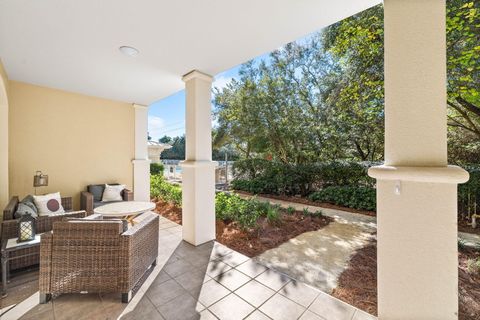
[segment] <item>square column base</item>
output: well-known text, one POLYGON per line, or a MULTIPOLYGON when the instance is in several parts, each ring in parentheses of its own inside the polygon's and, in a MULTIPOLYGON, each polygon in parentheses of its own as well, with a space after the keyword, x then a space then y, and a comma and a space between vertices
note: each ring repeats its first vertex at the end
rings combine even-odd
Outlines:
POLYGON ((184 240, 196 246, 215 239, 215 169, 216 163, 211 161, 185 161, 181 163, 182 169, 182 212, 183 230, 182 235, 184 240))
POLYGON ((377 180, 378 270, 378 314, 380 319, 458 319, 458 267, 457 244, 457 183, 420 182, 387 180, 377 180))

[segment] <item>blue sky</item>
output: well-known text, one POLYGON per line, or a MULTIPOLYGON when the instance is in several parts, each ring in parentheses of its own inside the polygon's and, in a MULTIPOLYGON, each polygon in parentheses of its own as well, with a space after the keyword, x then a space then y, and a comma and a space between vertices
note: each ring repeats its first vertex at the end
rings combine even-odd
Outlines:
MULTIPOLYGON (((172 137, 184 135, 185 131, 185 91, 183 90, 170 96, 151 104, 149 107, 149 120, 148 118, 149 134, 153 140, 157 140, 165 135, 172 137)), ((215 79, 212 86, 222 89, 224 86, 234 78, 238 78, 239 74, 240 65, 232 68, 215 76, 215 79)), ((265 54, 255 58, 254 61, 267 60, 267 62, 269 53, 265 54)), ((296 42, 306 42, 314 34, 312 34, 294 41, 296 42)))
MULTIPOLYGON (((149 108, 149 134, 153 140, 157 140, 165 135, 173 137, 183 135, 185 132, 185 91, 183 90, 168 97, 151 104, 149 108)), ((223 88, 230 81, 234 78, 238 77, 238 72, 241 66, 237 66, 215 76, 215 79, 212 86, 214 87, 223 88)))

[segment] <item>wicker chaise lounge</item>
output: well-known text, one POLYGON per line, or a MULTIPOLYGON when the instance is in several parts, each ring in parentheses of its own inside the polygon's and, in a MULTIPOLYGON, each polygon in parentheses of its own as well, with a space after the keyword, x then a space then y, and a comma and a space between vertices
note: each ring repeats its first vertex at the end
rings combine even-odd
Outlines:
POLYGON ((158 253, 159 216, 151 214, 130 229, 124 231, 125 224, 120 220, 83 220, 77 219, 53 223, 53 232, 42 234, 40 248, 41 252, 39 281, 40 303, 45 303, 53 297, 62 293, 77 293, 84 292, 107 293, 118 292, 122 294, 122 302, 128 302, 132 295, 132 290, 149 268, 155 266, 158 253))
MULTIPOLYGON (((48 216, 41 216, 36 219, 36 233, 43 233, 52 230, 53 222, 60 221, 66 218, 83 218, 88 214, 84 211, 72 211, 72 197, 65 197, 61 199, 62 205, 66 212, 64 214, 48 216)), ((19 197, 13 196, 3 211, 3 221, 1 224, 1 238, 2 242, 8 239, 17 237, 18 222, 14 218, 14 214, 17 208, 19 201, 19 197)), ((30 266, 39 264, 39 248, 37 247, 29 247, 31 248, 21 249, 12 254, 14 256, 24 256, 23 258, 16 258, 9 261, 9 271, 11 271, 30 266), (33 255, 25 256, 26 255, 31 253, 34 254, 33 255), (38 253, 37 255, 32 253, 38 253)))

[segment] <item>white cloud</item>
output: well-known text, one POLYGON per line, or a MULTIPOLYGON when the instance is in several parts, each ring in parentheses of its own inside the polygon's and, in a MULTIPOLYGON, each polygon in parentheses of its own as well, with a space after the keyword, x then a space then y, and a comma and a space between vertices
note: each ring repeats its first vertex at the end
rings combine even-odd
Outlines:
POLYGON ((233 77, 226 77, 222 75, 220 75, 216 77, 215 80, 212 85, 213 88, 217 87, 220 91, 225 87, 226 87, 229 82, 233 80, 233 77))
POLYGON ((162 133, 164 131, 165 123, 164 119, 161 118, 156 116, 150 116, 149 114, 148 119, 148 132, 150 136, 151 136, 153 140, 157 140, 163 136, 162 133))

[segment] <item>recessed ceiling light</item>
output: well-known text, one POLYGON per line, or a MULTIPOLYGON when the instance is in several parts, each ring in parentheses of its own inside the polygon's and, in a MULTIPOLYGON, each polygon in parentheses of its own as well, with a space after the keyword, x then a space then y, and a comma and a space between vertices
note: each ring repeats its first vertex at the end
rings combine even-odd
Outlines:
POLYGON ((119 46, 119 51, 124 54, 128 56, 134 57, 138 55, 139 53, 139 52, 136 48, 128 46, 121 46, 120 48, 119 46))

